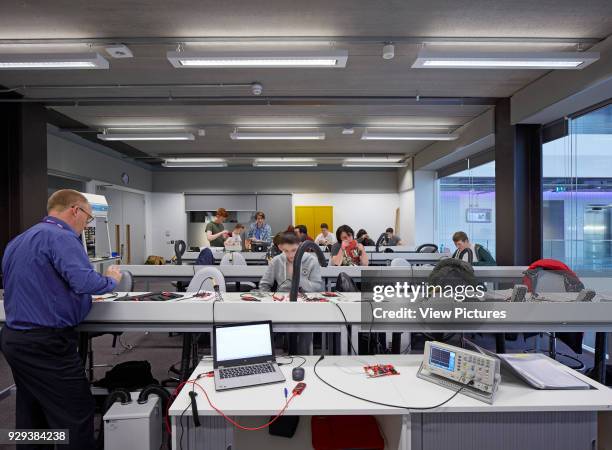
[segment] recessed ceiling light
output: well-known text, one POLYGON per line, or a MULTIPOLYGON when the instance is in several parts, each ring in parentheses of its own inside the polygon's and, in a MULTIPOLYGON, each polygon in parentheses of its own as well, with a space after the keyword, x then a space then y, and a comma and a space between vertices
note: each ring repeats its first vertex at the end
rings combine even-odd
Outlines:
POLYGON ((598 60, 600 56, 597 52, 469 52, 459 52, 439 51, 428 49, 422 49, 413 64, 412 68, 452 68, 477 69, 581 69, 598 60))
POLYGON ((296 51, 292 52, 281 52, 277 51, 267 52, 226 52, 220 51, 198 52, 167 52, 167 58, 174 67, 179 68, 238 68, 251 67, 286 68, 297 67, 342 68, 346 66, 348 55, 347 50, 337 50, 333 51, 305 52, 296 51))
POLYGON ((163 133, 111 133, 97 134, 97 136, 100 140, 109 141, 177 141, 194 140, 194 136, 192 133, 178 132, 165 132, 163 133))
POLYGON ((44 70, 67 69, 109 69, 109 62, 98 53, 45 53, 43 54, 0 54, 0 70, 44 70))
POLYGON ((166 158, 162 165, 162 166, 167 167, 227 167, 227 161, 222 158, 166 158))
POLYGON ((231 140, 324 140, 326 136, 324 132, 314 131, 309 132, 305 131, 293 132, 246 132, 237 131, 230 133, 231 140))
POLYGON ((129 58, 133 58, 133 53, 127 46, 123 45, 117 45, 105 47, 105 51, 113 58, 120 59, 129 58))
POLYGON ((457 139, 459 135, 452 133, 425 133, 403 132, 405 133, 397 132, 372 132, 368 130, 365 130, 361 138, 363 140, 413 140, 424 141, 429 140, 448 141, 457 139))
POLYGON ((313 158, 299 158, 257 158, 253 163, 253 167, 315 167, 318 165, 317 161, 313 158))

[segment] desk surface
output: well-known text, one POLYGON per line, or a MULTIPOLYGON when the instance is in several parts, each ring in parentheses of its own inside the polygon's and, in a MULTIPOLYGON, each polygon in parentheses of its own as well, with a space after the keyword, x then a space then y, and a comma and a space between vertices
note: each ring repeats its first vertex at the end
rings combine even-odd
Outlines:
MULTIPOLYGON (((425 278, 433 271, 433 266, 400 267, 382 266, 376 267, 344 266, 329 266, 321 268, 322 278, 334 278, 343 272, 354 278, 360 278, 364 271, 393 271, 397 273, 405 273, 406 277, 417 278, 425 278)), ((134 277, 161 278, 191 278, 199 268, 209 266, 179 265, 122 265, 120 268, 131 272, 134 277)), ((501 279, 522 279, 526 266, 474 266, 475 276, 480 279, 490 280, 501 279)), ((215 266, 227 278, 261 278, 266 270, 266 266, 215 266)))
MULTIPOLYGON (((370 261, 389 261, 399 257, 415 263, 423 263, 436 262, 443 258, 451 256, 449 254, 437 253, 421 253, 401 251, 391 252, 387 253, 383 251, 377 252, 372 252, 366 251, 370 261)), ((247 262, 265 262, 268 254, 264 252, 248 252, 239 252, 247 262)), ((199 257, 199 252, 185 252, 181 259, 184 261, 194 261, 199 257)), ((214 249, 213 254, 214 260, 221 260, 228 252, 214 249)), ((325 251, 325 257, 329 260, 330 253, 325 251)))
MULTIPOLYGON (((328 382, 342 389, 359 396, 385 403, 421 408, 432 406, 442 402, 453 395, 452 391, 418 378, 416 374, 422 359, 422 355, 385 355, 361 356, 328 356, 317 366, 317 373, 328 382), (393 363, 401 375, 369 379, 363 373, 363 364, 393 363)), ((536 390, 509 376, 502 375, 502 382, 496 395, 494 404, 490 405, 460 394, 443 406, 436 409, 412 412, 500 412, 523 411, 592 411, 612 409, 612 390, 574 371, 573 374, 591 385, 594 389, 588 390, 536 390)), ((306 388, 302 395, 295 398, 286 411, 286 415, 316 415, 320 414, 337 415, 357 415, 361 414, 384 415, 407 414, 409 410, 372 404, 340 393, 322 383, 313 373, 313 366, 319 357, 308 356, 304 367, 306 388)), ((228 415, 247 416, 273 416, 285 405, 283 391, 286 386, 290 393, 296 383, 291 378, 291 369, 302 361, 295 357, 293 363, 281 367, 287 382, 222 392, 215 392, 213 378, 202 377, 198 382, 206 391, 212 403, 228 415)), ((184 409, 189 405, 189 387, 182 390, 169 409, 170 416, 191 415, 191 408, 184 409)), ((196 387, 199 415, 216 415, 206 400, 204 393, 196 387)), ((212 370, 212 361, 206 358, 197 367, 189 379, 194 379, 198 374, 212 370)), ((290 362, 288 358, 278 357, 278 362, 290 362)))

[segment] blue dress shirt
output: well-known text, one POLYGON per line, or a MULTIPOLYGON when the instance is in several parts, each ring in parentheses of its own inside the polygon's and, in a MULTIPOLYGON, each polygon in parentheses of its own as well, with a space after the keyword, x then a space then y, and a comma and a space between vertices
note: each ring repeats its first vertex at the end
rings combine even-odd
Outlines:
POLYGON ((247 238, 256 239, 256 240, 270 243, 272 240, 271 232, 271 228, 269 224, 265 223, 262 227, 258 227, 256 222, 250 223, 249 229, 247 234, 247 238))
POLYGON ((91 308, 91 294, 102 294, 112 291, 116 284, 114 279, 101 275, 93 269, 79 236, 69 225, 57 218, 49 216, 12 240, 6 247, 2 262, 4 285, 4 304, 7 326, 14 329, 53 328, 75 327, 85 318, 91 308))

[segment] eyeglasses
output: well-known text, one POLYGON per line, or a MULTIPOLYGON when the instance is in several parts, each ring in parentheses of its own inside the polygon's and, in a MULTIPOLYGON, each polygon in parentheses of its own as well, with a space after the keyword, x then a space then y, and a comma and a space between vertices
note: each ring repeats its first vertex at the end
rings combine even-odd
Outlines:
POLYGON ((88 216, 88 218, 86 224, 90 224, 91 223, 94 221, 95 217, 90 214, 85 210, 82 207, 78 206, 75 205, 76 208, 81 211, 88 216))

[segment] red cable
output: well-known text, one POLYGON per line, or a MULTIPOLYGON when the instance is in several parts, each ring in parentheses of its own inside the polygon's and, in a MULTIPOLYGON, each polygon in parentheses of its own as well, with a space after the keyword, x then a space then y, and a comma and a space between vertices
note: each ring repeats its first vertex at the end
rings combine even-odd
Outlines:
POLYGON ((285 411, 288 408, 289 404, 297 394, 293 393, 286 401, 285 405, 272 420, 258 427, 246 427, 241 425, 229 417, 214 405, 211 401, 205 389, 197 382, 199 378, 191 380, 187 380, 180 383, 172 394, 168 403, 165 420, 165 424, 168 434, 171 434, 171 429, 169 421, 169 409, 172 402, 176 397, 184 385, 189 383, 198 387, 204 394, 210 407, 212 408, 227 421, 236 427, 246 431, 256 431, 268 427, 277 420, 285 411))
POLYGON ((200 389, 205 395, 209 405, 219 414, 227 421, 236 427, 243 430, 248 431, 256 431, 268 427, 277 420, 285 411, 288 408, 289 404, 297 394, 293 394, 286 401, 285 405, 272 420, 258 427, 246 427, 241 425, 226 415, 222 411, 212 404, 208 395, 204 388, 195 381, 189 381, 200 389))

